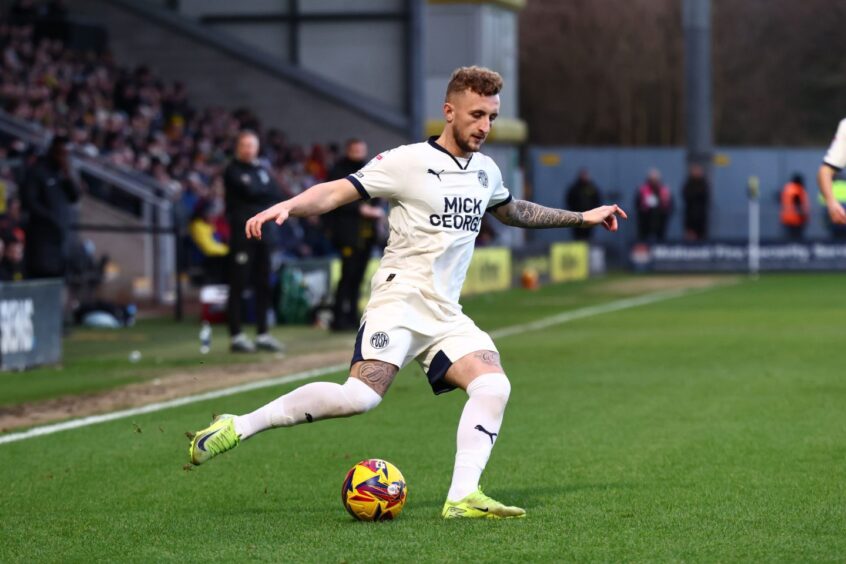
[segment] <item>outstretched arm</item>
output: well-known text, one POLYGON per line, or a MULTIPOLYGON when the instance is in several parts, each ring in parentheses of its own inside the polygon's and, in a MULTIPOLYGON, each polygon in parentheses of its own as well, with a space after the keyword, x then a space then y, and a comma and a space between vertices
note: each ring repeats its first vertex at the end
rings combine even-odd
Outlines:
POLYGON ((245 228, 247 237, 261 239, 261 229, 263 224, 272 220, 278 225, 282 225, 289 216, 300 217, 305 217, 324 214, 336 208, 359 199, 361 195, 350 181, 345 178, 315 185, 292 198, 276 204, 254 216, 247 221, 245 228))
POLYGON ((583 212, 576 212, 565 210, 545 207, 535 203, 523 200, 514 200, 490 211, 502 223, 507 225, 526 228, 588 227, 601 225, 610 231, 616 231, 618 227, 617 216, 627 218, 626 213, 617 205, 602 206, 583 212))

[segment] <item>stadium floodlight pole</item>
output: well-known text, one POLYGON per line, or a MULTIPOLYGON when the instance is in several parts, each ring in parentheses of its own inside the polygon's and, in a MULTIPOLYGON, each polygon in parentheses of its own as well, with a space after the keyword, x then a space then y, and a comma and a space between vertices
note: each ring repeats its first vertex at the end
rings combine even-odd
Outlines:
POLYGON ((711 30, 711 0, 683 0, 682 13, 684 37, 685 65, 685 119, 687 160, 688 164, 697 164, 703 167, 708 178, 710 178, 713 147, 712 116, 711 30))
POLYGON ((425 110, 424 105, 425 73, 425 39, 426 3, 422 0, 406 0, 407 22, 406 45, 406 91, 408 122, 408 134, 410 142, 417 142, 423 139, 424 133, 425 110))
POLYGON ((760 186, 760 182, 758 176, 749 176, 747 186, 749 206, 748 237, 748 269, 750 276, 757 279, 760 269, 760 206, 759 202, 760 186))

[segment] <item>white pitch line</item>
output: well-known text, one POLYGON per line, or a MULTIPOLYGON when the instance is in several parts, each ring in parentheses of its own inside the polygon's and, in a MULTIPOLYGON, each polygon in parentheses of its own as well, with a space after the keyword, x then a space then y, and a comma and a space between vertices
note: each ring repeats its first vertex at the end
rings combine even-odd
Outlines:
POLYGON ((63 431, 153 412, 207 400, 234 395, 245 392, 312 378, 348 369, 348 364, 337 364, 329 366, 270 379, 266 379, 231 387, 183 397, 129 409, 75 419, 59 423, 35 427, 23 432, 0 435, 0 445, 51 434, 63 431))
POLYGON ((527 332, 539 330, 580 319, 654 303, 690 294, 694 290, 677 290, 661 291, 598 305, 581 308, 576 310, 568 311, 531 322, 503 328, 489 332, 491 338, 502 338, 527 332))
MULTIPOLYGON (((4 435, 0 435, 0 445, 20 441, 64 431, 154 412, 199 402, 233 395, 245 392, 313 378, 347 369, 348 364, 337 364, 293 374, 254 382, 150 404, 144 406, 76 419, 32 428, 26 431, 4 435)), ((646 305, 695 293, 697 290, 672 290, 656 292, 639 296, 565 312, 531 322, 503 328, 489 332, 492 338, 502 338, 550 327, 589 317, 646 305)))

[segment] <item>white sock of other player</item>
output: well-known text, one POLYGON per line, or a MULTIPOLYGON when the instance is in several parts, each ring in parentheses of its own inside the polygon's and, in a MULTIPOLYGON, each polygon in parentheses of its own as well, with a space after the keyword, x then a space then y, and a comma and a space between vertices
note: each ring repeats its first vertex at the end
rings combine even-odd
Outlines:
POLYGON ((235 430, 242 440, 267 429, 275 427, 286 427, 329 418, 346 417, 366 412, 377 406, 383 398, 363 382, 354 378, 350 378, 342 385, 336 383, 320 382, 310 383, 294 390, 287 394, 246 415, 234 417, 235 430))
POLYGON ((459 501, 478 488, 481 475, 486 465, 499 432, 510 391, 510 384, 507 377, 500 373, 488 373, 476 377, 467 388, 468 399, 459 422, 457 434, 457 450, 452 483, 447 497, 451 501, 459 501))

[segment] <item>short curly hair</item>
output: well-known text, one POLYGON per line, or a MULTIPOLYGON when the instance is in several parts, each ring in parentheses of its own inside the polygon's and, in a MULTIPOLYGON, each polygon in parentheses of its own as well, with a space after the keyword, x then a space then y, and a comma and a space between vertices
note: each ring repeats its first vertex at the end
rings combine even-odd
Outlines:
POLYGON ((487 68, 478 66, 471 66, 467 67, 460 67, 453 72, 447 87, 445 98, 448 100, 453 94, 457 94, 469 89, 473 92, 482 96, 493 96, 499 94, 503 85, 503 80, 500 74, 487 68))

